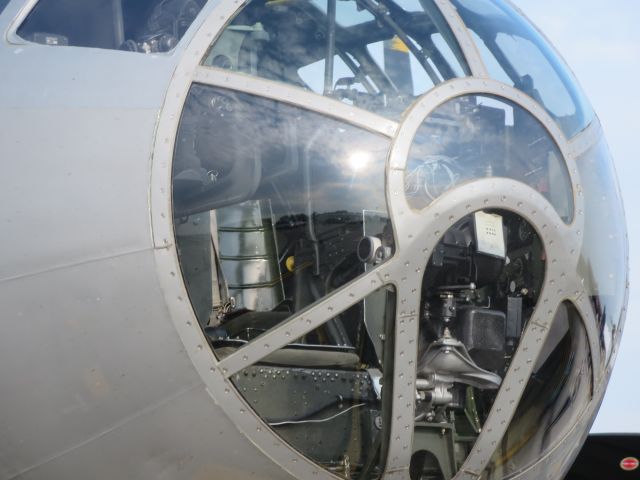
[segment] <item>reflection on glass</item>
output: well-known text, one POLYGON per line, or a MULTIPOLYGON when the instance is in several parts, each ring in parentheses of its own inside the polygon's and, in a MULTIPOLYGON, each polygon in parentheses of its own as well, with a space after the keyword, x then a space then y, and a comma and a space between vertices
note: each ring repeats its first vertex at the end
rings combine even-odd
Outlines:
POLYGON ((204 65, 232 70, 298 86, 383 115, 398 117, 415 98, 445 80, 469 74, 469 69, 451 30, 432 0, 402 0, 378 2, 371 0, 305 0, 286 2, 255 0, 246 6, 216 40, 203 61, 204 65))
POLYGON ((577 162, 585 204, 585 220, 583 242, 578 272, 589 298, 599 329, 603 360, 608 360, 611 354, 614 341, 622 326, 627 280, 627 260, 628 250, 625 221, 622 203, 611 158, 605 140, 601 139, 598 145, 594 147, 583 156, 577 162))
MULTIPOLYGON (((246 342, 347 283, 392 255, 393 239, 384 193, 384 171, 389 141, 385 138, 323 116, 267 99, 206 86, 194 85, 188 97, 177 137, 173 170, 174 222, 179 256, 192 304, 201 324, 219 327, 219 337, 246 342), (368 245, 373 245, 371 255, 358 255, 368 245)), ((336 321, 328 324, 331 328, 309 334, 305 342, 317 344, 362 347, 357 327, 336 321)))
POLYGON ((420 327, 416 414, 411 475, 412 480, 452 478, 458 471, 473 447, 484 425, 520 340, 521 335, 538 301, 545 272, 545 256, 542 241, 528 222, 514 213, 501 210, 487 210, 473 213, 460 220, 445 233, 429 259, 422 286, 422 316, 420 327))
POLYGON ((452 0, 464 22, 472 32, 484 61, 492 77, 515 87, 538 101, 559 124, 566 136, 570 138, 587 126, 593 118, 594 114, 587 100, 569 69, 540 33, 503 0, 452 0))
MULTIPOLYGON (((307 343, 306 339, 299 339, 286 347, 267 356, 257 364, 248 367, 231 378, 238 390, 255 411, 281 437, 299 451, 324 467, 343 478, 368 480, 381 477, 386 439, 385 427, 393 377, 390 364, 383 368, 385 355, 392 359, 392 352, 385 352, 382 358, 373 360, 372 351, 364 346, 342 347, 307 343)), ((395 291, 390 287, 384 287, 337 316, 320 329, 328 333, 339 323, 355 331, 362 341, 366 336, 366 330, 373 316, 380 317, 385 332, 392 328, 395 309, 395 291), (380 310, 370 311, 364 305, 375 298, 379 302, 380 310)), ((220 355, 232 353, 238 345, 230 340, 215 340, 215 330, 205 329, 213 338, 213 346, 220 355)), ((386 348, 393 348, 390 342, 386 348)))
POLYGON ((411 147, 405 174, 405 192, 411 208, 422 209, 448 190, 463 182, 484 177, 507 177, 526 183, 547 198, 565 222, 571 221, 573 214, 573 196, 568 171, 558 147, 541 123, 525 110, 511 101, 496 97, 476 95, 468 95, 450 100, 437 108, 425 121, 418 130, 411 147))
POLYGON ((40 0, 35 6, 17 31, 18 35, 27 40, 37 43, 53 46, 73 46, 112 49, 144 53, 166 52, 172 50, 194 20, 207 0, 84 0, 80 2, 73 0, 40 0))
POLYGON ((531 376, 510 425, 482 477, 487 480, 500 479, 513 475, 530 466, 541 458, 554 446, 560 442, 573 426, 590 401, 593 393, 593 376, 588 339, 581 317, 572 304, 565 302, 560 307, 554 318, 546 341, 542 348, 531 376))

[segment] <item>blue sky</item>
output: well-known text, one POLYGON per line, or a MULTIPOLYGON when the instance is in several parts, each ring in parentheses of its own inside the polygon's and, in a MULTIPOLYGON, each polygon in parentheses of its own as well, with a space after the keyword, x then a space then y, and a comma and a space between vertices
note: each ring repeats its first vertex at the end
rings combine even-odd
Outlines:
POLYGON ((640 142, 640 34, 640 3, 636 0, 564 0, 557 2, 534 0, 514 0, 515 4, 545 33, 573 70, 601 120, 616 166, 625 205, 629 235, 631 284, 629 306, 623 338, 610 384, 592 432, 640 432, 640 407, 637 402, 640 397, 640 348, 637 343, 640 339, 640 321, 637 317, 640 312, 640 263, 635 245, 640 245, 640 166, 638 160, 638 146, 640 142))

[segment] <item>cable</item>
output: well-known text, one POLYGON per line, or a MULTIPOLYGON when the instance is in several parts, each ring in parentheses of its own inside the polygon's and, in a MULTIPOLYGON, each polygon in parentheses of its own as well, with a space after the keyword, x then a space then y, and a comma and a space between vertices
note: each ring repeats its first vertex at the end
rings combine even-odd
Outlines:
POLYGON ((288 421, 269 423, 269 426, 278 426, 292 424, 320 423, 326 422, 336 418, 356 408, 362 407, 367 403, 361 403, 352 406, 343 411, 336 414, 332 416, 322 419, 310 420, 288 421))

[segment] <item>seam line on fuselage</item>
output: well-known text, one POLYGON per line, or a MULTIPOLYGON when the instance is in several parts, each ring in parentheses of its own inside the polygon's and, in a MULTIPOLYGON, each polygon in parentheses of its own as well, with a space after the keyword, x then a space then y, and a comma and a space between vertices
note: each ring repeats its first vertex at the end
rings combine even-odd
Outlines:
POLYGON ((77 449, 82 447, 122 427, 128 423, 136 419, 152 412, 190 391, 200 388, 205 388, 204 383, 200 382, 199 383, 186 387, 173 394, 170 395, 161 400, 130 415, 124 419, 118 422, 113 426, 95 435, 60 452, 56 453, 37 463, 23 469, 6 480, 15 480, 29 472, 70 453, 77 449))
POLYGON ((124 251, 113 255, 91 258, 66 264, 56 265, 40 270, 25 273, 7 277, 0 278, 0 284, 35 276, 74 267, 116 258, 146 252, 150 252, 154 250, 152 246, 139 249, 124 251))

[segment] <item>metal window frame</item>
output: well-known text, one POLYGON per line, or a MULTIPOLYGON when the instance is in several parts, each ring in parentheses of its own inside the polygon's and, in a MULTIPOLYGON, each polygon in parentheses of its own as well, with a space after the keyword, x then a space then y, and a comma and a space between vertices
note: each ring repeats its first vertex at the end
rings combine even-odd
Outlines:
POLYGON ((482 78, 489 78, 488 72, 480 54, 476 44, 459 14, 456 9, 449 0, 433 0, 440 10, 443 16, 449 25, 453 33, 456 38, 471 71, 472 76, 482 78))
POLYGON ((351 106, 329 97, 322 96, 295 86, 217 68, 201 66, 194 73, 193 81, 201 84, 219 87, 250 94, 278 101, 289 104, 352 124, 363 129, 389 137, 393 137, 399 127, 398 123, 387 118, 357 107, 351 106))
MULTIPOLYGON (((398 299, 396 312, 392 419, 389 435, 391 440, 384 478, 408 479, 413 433, 413 411, 415 399, 415 364, 417 357, 418 314, 420 301, 418 288, 430 253, 442 234, 462 217, 475 210, 497 208, 513 211, 531 223, 541 237, 549 259, 540 300, 524 334, 488 419, 472 452, 455 478, 479 478, 510 421, 549 329, 549 324, 561 302, 571 300, 581 314, 592 351, 595 393, 588 409, 566 437, 562 439, 536 464, 522 474, 526 479, 551 462, 562 462, 570 448, 568 443, 582 434, 603 394, 603 380, 611 373, 599 371, 597 332, 586 294, 577 278, 572 277, 581 250, 575 246, 583 225, 583 200, 575 163, 581 152, 600 138, 599 125, 592 125, 569 142, 544 108, 518 90, 487 78, 481 59, 461 43, 464 53, 476 59, 470 63, 474 76, 444 82, 422 96, 406 114, 400 124, 347 105, 337 106, 333 100, 292 87, 199 66, 210 45, 226 24, 246 2, 213 1, 205 6, 207 17, 188 45, 172 79, 158 124, 152 169, 150 197, 150 211, 157 271, 174 324, 191 359, 212 397, 251 442, 275 462, 296 478, 338 479, 281 440, 254 412, 229 380, 230 376, 324 322, 384 285, 394 285, 398 299), (222 86, 283 101, 305 109, 325 114, 394 138, 387 166, 386 194, 396 237, 397 252, 390 260, 338 290, 221 361, 217 360, 207 343, 189 302, 174 243, 171 201, 171 167, 175 138, 182 109, 192 82, 222 86), (533 189, 514 180, 499 178, 477 180, 452 189, 419 213, 410 209, 403 193, 403 180, 406 157, 417 128, 437 106, 460 95, 484 93, 503 97, 525 108, 543 124, 558 145, 567 163, 574 192, 574 221, 568 225, 564 224, 548 201, 533 189)), ((435 0, 458 38, 470 35, 451 15, 449 1, 435 0)))

